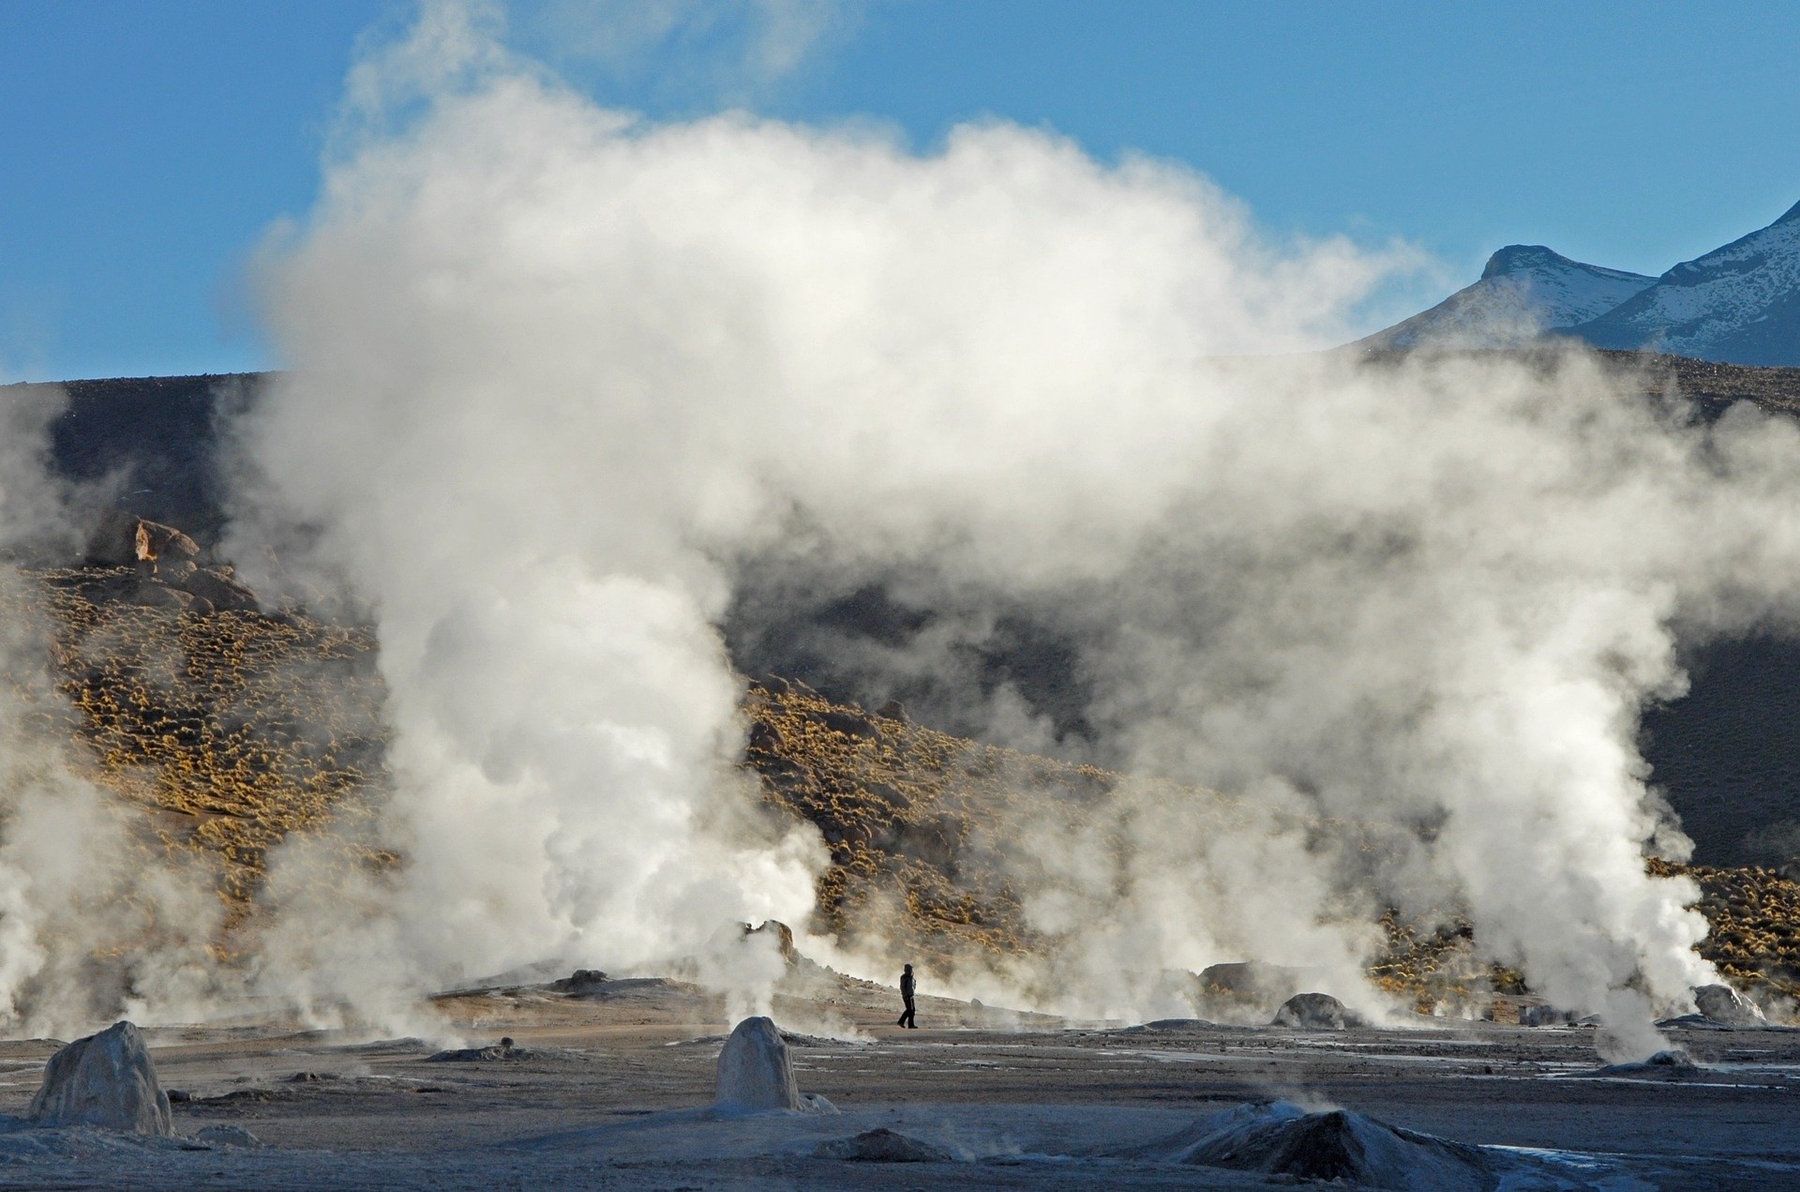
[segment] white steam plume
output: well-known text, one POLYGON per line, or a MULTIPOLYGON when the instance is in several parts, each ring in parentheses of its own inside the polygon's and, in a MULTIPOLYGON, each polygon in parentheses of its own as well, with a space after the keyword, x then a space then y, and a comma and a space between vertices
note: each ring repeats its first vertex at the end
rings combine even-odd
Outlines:
POLYGON ((74 711, 53 686, 49 632, 40 578, 27 566, 68 559, 82 539, 70 506, 97 494, 76 492, 49 472, 49 425, 66 407, 67 395, 59 386, 21 385, 0 388, 0 1034, 75 1034, 122 1012, 145 1022, 193 1016, 218 994, 215 970, 207 949, 222 916, 207 873, 170 862, 140 815, 90 781, 94 759, 81 757, 74 736, 74 711))
POLYGON ((250 429, 254 452, 283 516, 320 527, 320 549, 378 608, 395 732, 396 838, 409 859, 370 950, 432 974, 583 951, 633 964, 697 949, 725 917, 803 919, 821 852, 810 832, 765 823, 737 774, 739 687, 716 632, 741 566, 789 576, 803 603, 884 581, 949 627, 861 664, 871 686, 942 664, 1020 611, 1073 644, 1098 757, 1242 796, 1228 823, 1174 800, 1119 799, 1108 821, 1021 836, 1035 925, 1062 937, 1060 1003, 1103 1011, 1145 1006, 1151 995, 1132 973, 1251 957, 1328 967, 1353 984, 1375 905, 1468 906, 1486 944, 1562 1005, 1609 1012, 1628 1052, 1653 1047, 1648 1012, 1706 978, 1692 884, 1646 876, 1646 845, 1680 846, 1648 799, 1633 736, 1641 704, 1680 690, 1674 640, 1790 619, 1800 548, 1791 520, 1800 452, 1794 428, 1737 410, 1711 429, 1624 395, 1589 362, 1426 361, 1375 369, 1330 356, 1221 360, 1329 343, 1347 310, 1394 262, 1335 241, 1274 252, 1257 241, 1238 207, 1190 173, 1142 161, 1107 169, 1056 138, 1000 124, 956 131, 940 154, 918 158, 882 140, 735 117, 645 128, 545 83, 537 71, 499 71, 333 169, 312 223, 269 263, 267 316, 292 367, 250 429), (1284 810, 1339 816, 1383 846, 1369 855, 1281 827, 1284 810))

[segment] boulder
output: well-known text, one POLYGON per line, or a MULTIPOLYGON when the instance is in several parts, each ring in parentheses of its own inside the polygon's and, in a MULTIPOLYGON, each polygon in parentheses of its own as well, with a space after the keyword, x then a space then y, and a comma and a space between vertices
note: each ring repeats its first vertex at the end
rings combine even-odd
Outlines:
POLYGON ((786 1043, 771 1018, 756 1015, 740 1022, 727 1040, 718 1060, 715 1107, 739 1111, 782 1110, 801 1111, 805 1107, 796 1085, 786 1043))
POLYGON ((171 561, 160 562, 156 569, 156 577, 165 583, 178 587, 185 585, 199 569, 191 559, 178 558, 171 561))
POLYGON ((1358 1023, 1356 1016, 1345 1008, 1335 997, 1317 992, 1296 994, 1283 1003, 1275 1015, 1272 1025, 1309 1030, 1341 1030, 1358 1023))
POLYGON ((1695 989, 1695 1001, 1700 1014, 1710 1021, 1735 1026, 1759 1026, 1767 1024, 1762 1009, 1730 986, 1716 983, 1695 989))
POLYGON ((236 580, 234 572, 228 567, 206 569, 198 569, 189 574, 181 586, 195 597, 207 601, 216 610, 256 611, 259 607, 257 597, 251 589, 236 580))
POLYGON ((1517 1021, 1520 1026, 1536 1027, 1566 1025, 1573 1022, 1577 1016, 1572 1012, 1558 1009, 1546 1003, 1540 1004, 1521 1005, 1518 1010, 1517 1021))
POLYGON ((176 528, 144 519, 138 519, 133 528, 134 559, 140 563, 158 563, 162 561, 193 560, 199 555, 199 547, 192 538, 176 528))
POLYGON ((27 1119, 41 1126, 85 1125, 144 1134, 168 1136, 172 1133, 170 1103, 160 1087, 153 1064, 139 1028, 123 1020, 100 1033, 77 1040, 61 1048, 48 1060, 42 1085, 27 1111, 27 1119))
POLYGON ((137 584, 133 596, 137 603, 156 608, 162 608, 177 611, 193 611, 196 600, 191 594, 183 590, 152 579, 145 579, 137 584))
POLYGON ((197 559, 200 552, 197 543, 179 529, 138 517, 126 511, 114 509, 104 513, 90 538, 85 553, 85 561, 92 565, 112 567, 137 565, 147 571, 155 571, 160 563, 197 559))
POLYGON ((954 1157, 943 1149, 884 1128, 876 1128, 846 1139, 830 1140, 819 1145, 814 1152, 815 1157, 853 1161, 886 1162, 949 1162, 954 1157))

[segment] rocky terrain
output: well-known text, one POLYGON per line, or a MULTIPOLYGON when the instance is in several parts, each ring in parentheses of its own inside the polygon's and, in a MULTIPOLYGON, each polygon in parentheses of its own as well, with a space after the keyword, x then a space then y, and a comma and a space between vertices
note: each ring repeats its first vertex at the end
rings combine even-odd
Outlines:
POLYGON ((718 1069, 730 1027, 722 998, 683 981, 652 977, 484 986, 432 999, 443 1030, 480 1046, 446 1051, 436 1040, 305 1030, 279 1020, 144 1029, 143 1037, 170 1110, 170 1135, 111 1133, 29 1119, 57 1040, 0 1042, 0 1187, 267 1188, 1019 1188, 1290 1188, 1317 1177, 1332 1186, 1446 1188, 1439 1164, 1394 1154, 1389 1130, 1431 1152, 1450 1147, 1489 1172, 1472 1186, 1515 1190, 1756 1189, 1791 1186, 1800 1175, 1800 1124, 1790 1104, 1800 1084, 1800 1031, 1675 1025, 1670 1040, 1688 1062, 1601 1067, 1590 1027, 1424 1020, 1403 1029, 1222 1026, 1188 1019, 1146 1024, 1038 1019, 922 993, 917 1032, 894 1028, 895 990, 826 973, 778 988, 773 1005, 800 1094, 826 1100, 835 1112, 739 1112, 716 1106, 718 1069), (1299 1146, 1276 1163, 1253 1147, 1219 1149, 1219 1125, 1258 1124, 1322 1106, 1349 1114, 1350 1145, 1299 1146), (834 1018, 833 1038, 802 1025, 834 1018))

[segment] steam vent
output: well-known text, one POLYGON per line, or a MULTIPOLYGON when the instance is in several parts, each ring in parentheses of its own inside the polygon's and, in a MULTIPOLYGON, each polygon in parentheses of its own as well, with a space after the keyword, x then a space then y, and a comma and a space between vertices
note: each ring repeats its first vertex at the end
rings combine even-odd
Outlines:
POLYGON ((400 0, 12 3, 0 8, 0 1189, 680 1190, 762 1188, 1027 1192, 1319 1186, 1434 1192, 1800 1190, 1800 205, 1794 201, 1796 13, 1778 4, 1514 5, 963 3, 856 0, 400 0))
MULTIPOLYGON (((215 950, 230 958, 253 929, 269 851, 292 834, 316 838, 327 846, 327 863, 368 874, 403 862, 399 854, 367 834, 386 791, 383 691, 372 628, 317 619, 296 605, 266 609, 228 565, 210 561, 184 530, 145 519, 120 519, 101 526, 81 566, 29 569, 2 593, 14 622, 44 627, 55 685, 73 710, 65 729, 93 777, 135 815, 137 845, 209 876, 221 909, 215 950)), ((994 843, 1013 827, 1105 799, 1123 780, 1119 774, 974 742, 915 723, 896 707, 885 715, 827 698, 798 680, 770 678, 750 685, 744 704, 750 727, 744 765, 759 777, 767 806, 820 829, 831 861, 818 880, 814 928, 852 943, 871 930, 907 955, 946 965, 964 948, 1022 958, 1041 946, 1007 873, 991 863, 994 843)), ((1681 866, 1656 860, 1653 872, 1698 880, 1712 931, 1698 950, 1731 980, 1791 995, 1800 991, 1800 884, 1764 867, 1681 866)), ((1498 1011, 1517 1017, 1511 996, 1528 993, 1517 973, 1475 964, 1470 926, 1425 924, 1392 911, 1381 920, 1386 944, 1368 966, 1375 983, 1426 1008, 1499 995, 1498 1011)), ((1221 986, 1214 994, 1243 999, 1243 990, 1221 986)))

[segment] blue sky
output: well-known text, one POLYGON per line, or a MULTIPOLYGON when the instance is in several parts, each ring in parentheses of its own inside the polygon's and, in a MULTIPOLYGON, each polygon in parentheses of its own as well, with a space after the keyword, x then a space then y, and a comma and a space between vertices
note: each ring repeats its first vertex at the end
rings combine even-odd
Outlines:
MULTIPOLYGON (((1344 233, 1376 245, 1401 236, 1442 261, 1443 275, 1418 295, 1429 301, 1473 275, 1501 243, 1541 242, 1582 260, 1653 273, 1769 222, 1800 197, 1800 12, 1790 3, 1237 3, 879 0, 860 4, 810 0, 526 0, 510 6, 511 41, 602 101, 676 119, 734 105, 805 121, 879 120, 927 152, 955 122, 996 116, 1063 132, 1106 160, 1133 150, 1184 161, 1245 201, 1271 236, 1344 233)), ((0 380, 213 372, 270 365, 242 296, 243 263, 272 221, 308 210, 341 82, 361 39, 392 37, 411 9, 399 0, 63 0, 0 0, 0 380)))

